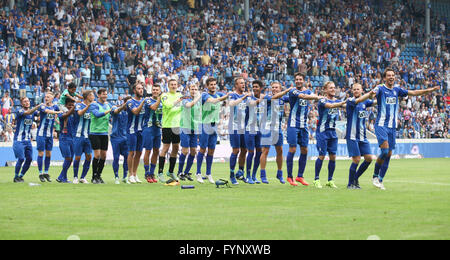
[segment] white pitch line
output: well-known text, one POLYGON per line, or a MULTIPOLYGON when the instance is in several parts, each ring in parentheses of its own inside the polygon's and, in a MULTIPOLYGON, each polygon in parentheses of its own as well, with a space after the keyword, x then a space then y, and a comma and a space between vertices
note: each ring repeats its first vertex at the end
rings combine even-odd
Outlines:
POLYGON ((424 182, 408 181, 403 181, 399 180, 401 181, 396 180, 392 181, 393 180, 387 180, 384 182, 393 183, 405 183, 418 184, 433 185, 446 186, 450 186, 450 183, 442 183, 428 182, 424 182))

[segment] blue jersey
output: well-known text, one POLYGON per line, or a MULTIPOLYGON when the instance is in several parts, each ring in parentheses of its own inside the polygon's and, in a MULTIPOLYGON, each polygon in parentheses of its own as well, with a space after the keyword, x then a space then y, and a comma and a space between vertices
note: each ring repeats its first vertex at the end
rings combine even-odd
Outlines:
POLYGON ((376 120, 376 125, 384 127, 392 128, 396 128, 397 124, 397 116, 399 108, 399 104, 398 97, 406 97, 408 94, 408 90, 403 89, 399 87, 394 87, 391 89, 382 84, 383 85, 379 85, 375 88, 378 105, 378 112, 376 120))
POLYGON ((346 139, 350 140, 363 141, 367 140, 366 131, 366 125, 368 114, 367 108, 372 106, 374 102, 371 100, 367 100, 363 102, 356 104, 356 98, 349 98, 346 103, 347 122, 346 139))
POLYGON ((112 130, 110 135, 111 139, 127 139, 127 135, 128 113, 124 110, 117 114, 113 112, 118 108, 117 106, 113 106, 111 114, 112 130))
POLYGON ((56 105, 47 106, 45 105, 41 105, 38 110, 39 111, 40 119, 40 123, 38 127, 37 136, 44 137, 52 137, 53 135, 53 129, 55 121, 55 120, 58 115, 54 114, 49 114, 45 113, 46 110, 59 111, 59 107, 56 105))
MULTIPOLYGON (((229 130, 231 131, 236 130, 242 131, 242 134, 245 128, 245 120, 247 104, 246 102, 247 98, 245 98, 242 102, 235 106, 230 108, 229 130)), ((236 93, 232 93, 229 98, 231 99, 229 100, 236 100, 241 98, 245 95, 244 94, 240 95, 236 93)))
POLYGON ((320 100, 319 101, 318 105, 319 117, 317 129, 317 132, 321 133, 326 131, 327 130, 331 130, 335 131, 336 123, 338 119, 339 115, 339 109, 337 108, 326 108, 325 105, 327 103, 338 103, 342 101, 338 100, 329 100, 324 98, 320 100))
POLYGON ((247 99, 247 106, 245 116, 245 130, 252 133, 255 133, 260 131, 260 127, 261 121, 264 116, 264 106, 260 103, 255 105, 251 105, 250 102, 253 102, 259 99, 253 96, 248 98, 247 99))
POLYGON ((298 96, 301 94, 311 95, 313 93, 309 90, 301 91, 297 89, 293 89, 288 93, 289 103, 291 108, 288 121, 288 127, 297 128, 307 128, 308 113, 310 108, 310 104, 308 100, 300 99, 298 96))
POLYGON ((64 140, 71 139, 75 136, 76 131, 74 122, 75 120, 75 113, 73 113, 69 116, 67 118, 63 119, 63 113, 62 113, 58 115, 60 121, 61 129, 60 140, 64 140), (63 126, 66 125, 66 127, 63 126), (67 123, 64 122, 66 121, 67 123))
POLYGON ((281 132, 282 123, 285 111, 284 107, 287 102, 289 102, 289 97, 286 95, 279 99, 272 100, 272 96, 265 96, 263 101, 261 105, 265 111, 264 115, 262 119, 261 127, 264 127, 265 130, 269 131, 269 130, 281 132))
POLYGON ((84 109, 87 105, 83 103, 77 103, 75 106, 74 121, 75 133, 75 137, 82 138, 88 138, 89 136, 89 132, 91 120, 91 114, 88 109, 84 115, 79 117, 78 112, 84 109))
POLYGON ((158 110, 153 110, 152 111, 151 106, 155 104, 157 101, 151 98, 147 100, 145 106, 144 104, 144 108, 145 114, 144 115, 143 124, 144 128, 148 128, 153 127, 161 128, 162 126, 162 104, 160 103, 157 109, 158 110))
POLYGON ((133 109, 139 107, 142 101, 143 103, 145 99, 138 101, 133 98, 127 102, 127 111, 128 115, 127 132, 129 134, 134 134, 138 132, 142 132, 143 128, 143 122, 145 111, 145 109, 142 109, 140 113, 136 116, 132 111, 133 109))
POLYGON ((34 112, 33 114, 28 115, 24 115, 25 111, 24 109, 20 109, 16 114, 16 128, 14 136, 14 141, 20 141, 18 142, 25 141, 31 141, 31 136, 30 132, 32 127, 34 116, 36 116, 38 112, 34 112))

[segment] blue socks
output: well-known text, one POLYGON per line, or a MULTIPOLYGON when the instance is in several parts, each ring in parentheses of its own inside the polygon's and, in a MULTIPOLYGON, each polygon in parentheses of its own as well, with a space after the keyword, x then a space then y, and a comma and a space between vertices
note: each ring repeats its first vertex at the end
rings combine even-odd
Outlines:
POLYGON ((67 172, 70 167, 72 161, 70 160, 65 159, 64 161, 62 170, 58 178, 59 180, 63 181, 67 181, 67 172))
POLYGON ((358 166, 359 165, 352 162, 351 167, 350 165, 349 176, 348 186, 349 186, 353 184, 355 179, 356 179, 356 171, 358 166))
POLYGON ((376 162, 375 165, 375 167, 373 177, 374 178, 378 177, 380 172, 381 165, 376 162))
POLYGON ((50 165, 51 159, 51 157, 45 157, 45 161, 44 170, 45 173, 48 173, 50 165))
POLYGON ((190 173, 190 171, 192 167, 194 159, 195 159, 195 155, 193 155, 189 154, 188 156, 186 165, 184 173, 186 174, 190 173))
POLYGON ((290 152, 288 152, 287 157, 286 163, 287 165, 287 172, 288 178, 293 178, 293 173, 292 175, 293 169, 293 162, 294 154, 290 152))
POLYGON ((328 181, 331 181, 333 178, 334 173, 336 165, 336 161, 330 160, 328 166, 328 181))
POLYGON ((80 161, 75 160, 73 163, 74 178, 78 178, 78 173, 79 169, 80 161))
POLYGON ((259 167, 260 163, 260 160, 262 152, 256 152, 254 160, 254 162, 252 174, 252 178, 255 179, 256 177, 257 171, 259 167))
POLYGON ((201 174, 201 169, 204 157, 204 154, 199 152, 197 156, 197 174, 201 174))
POLYGON ((384 178, 386 173, 389 166, 390 160, 391 157, 386 157, 386 158, 383 164, 380 169, 379 178, 380 182, 382 182, 384 178))
POLYGON ((230 177, 234 177, 234 172, 237 161, 237 154, 232 153, 230 157, 230 177))
POLYGON ((318 180, 319 178, 321 169, 323 164, 323 160, 320 160, 319 157, 316 161, 315 166, 315 180, 318 180))
POLYGON ((307 158, 307 154, 300 154, 299 162, 298 177, 303 177, 304 171, 306 166, 307 158))
MULTIPOLYGON (((184 166, 186 159, 186 155, 185 155, 182 153, 181 152, 179 159, 179 165, 178 174, 181 174, 183 171, 184 166)), ((146 173, 148 172, 147 170, 146 173)))
POLYGON ((246 168, 246 173, 247 173, 246 177, 249 178, 251 177, 251 172, 253 161, 254 154, 253 152, 249 152, 247 153, 246 168))
MULTIPOLYGON (((119 157, 115 157, 113 160, 112 166, 114 174, 116 178, 118 177, 119 165, 119 157)), ((147 170, 146 171, 147 173, 147 170)))
POLYGON ((364 161, 359 167, 356 173, 354 181, 355 180, 357 181, 362 174, 366 171, 369 166, 370 166, 371 162, 364 161))
POLYGON ((22 167, 23 162, 24 164, 24 159, 18 159, 18 160, 15 166, 15 178, 19 177, 20 170, 22 167))
POLYGON ((206 175, 211 175, 211 171, 213 162, 213 156, 209 155, 207 155, 206 160, 206 175))
MULTIPOLYGON (((38 169, 40 174, 42 174, 43 170, 42 172, 43 166, 43 156, 39 156, 39 154, 37 158, 38 169)), ((22 162, 23 164, 23 161, 22 162)))
POLYGON ((23 165, 22 170, 20 176, 21 177, 23 177, 26 173, 30 167, 32 162, 32 160, 33 159, 29 158, 27 159, 26 159, 24 164, 23 165))
POLYGON ((90 168, 90 165, 91 161, 85 160, 83 166, 83 168, 81 178, 84 179, 87 175, 90 168))

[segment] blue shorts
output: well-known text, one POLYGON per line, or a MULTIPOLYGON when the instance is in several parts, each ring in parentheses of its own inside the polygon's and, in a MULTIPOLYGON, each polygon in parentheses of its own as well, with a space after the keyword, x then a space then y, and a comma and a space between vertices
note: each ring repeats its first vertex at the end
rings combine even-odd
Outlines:
POLYGON ((118 158, 121 154, 125 159, 126 160, 128 156, 128 148, 127 139, 123 138, 121 139, 117 139, 111 138, 111 144, 113 151, 113 158, 118 158))
POLYGON ((208 148, 209 149, 215 149, 216 147, 218 137, 217 134, 217 129, 215 126, 207 125, 203 125, 202 128, 201 134, 199 134, 199 140, 200 148, 204 149, 208 148))
POLYGON ((127 135, 128 144, 128 148, 129 152, 134 151, 142 152, 143 148, 143 139, 142 132, 135 132, 137 133, 127 135))
POLYGON ((394 128, 383 127, 375 125, 375 132, 378 142, 378 143, 380 147, 385 141, 388 141, 389 145, 389 150, 391 151, 395 149, 396 147, 396 129, 394 128))
POLYGON ((59 146, 61 153, 61 154, 63 158, 73 158, 74 154, 74 143, 72 139, 60 139, 59 146))
POLYGON ((75 156, 78 157, 82 155, 84 153, 85 155, 89 155, 92 154, 92 147, 89 139, 87 138, 81 137, 77 137, 73 139, 74 151, 75 156))
POLYGON ((32 159, 33 153, 32 145, 30 141, 14 141, 13 146, 14 156, 15 154, 16 159, 21 159, 23 160, 28 159, 32 159))
POLYGON ((249 150, 255 150, 256 147, 256 149, 261 148, 261 133, 259 132, 253 134, 247 131, 246 132, 244 136, 246 149, 249 150))
POLYGON ((262 147, 269 148, 272 146, 278 147, 279 146, 283 146, 283 135, 281 131, 274 131, 266 134, 261 134, 261 143, 262 147))
POLYGON ((338 138, 336 132, 332 130, 327 130, 321 133, 317 132, 316 135, 317 144, 316 146, 318 150, 320 156, 325 156, 327 152, 330 154, 335 155, 337 152, 338 142, 338 138))
POLYGON ((243 134, 238 134, 238 130, 234 130, 230 135, 230 143, 232 148, 235 149, 242 148, 246 148, 245 141, 245 135, 243 134))
POLYGON ((287 130, 287 141, 290 147, 295 147, 300 144, 300 147, 308 147, 309 141, 309 133, 307 129, 305 128, 298 128, 288 127, 287 130))
POLYGON ((142 133, 143 143, 143 147, 147 150, 151 150, 155 148, 159 149, 161 146, 161 128, 155 127, 151 127, 149 128, 144 128, 143 132, 142 133))
POLYGON ((348 152, 350 157, 360 156, 369 155, 371 154, 370 143, 367 141, 359 141, 347 139, 347 144, 348 152))
POLYGON ((185 129, 181 129, 180 138, 180 143, 181 147, 186 148, 197 148, 198 144, 198 136, 195 132, 195 130, 185 129))
POLYGON ((51 137, 45 137, 37 136, 36 143, 37 141, 37 150, 40 151, 52 151, 53 147, 53 138, 51 137))

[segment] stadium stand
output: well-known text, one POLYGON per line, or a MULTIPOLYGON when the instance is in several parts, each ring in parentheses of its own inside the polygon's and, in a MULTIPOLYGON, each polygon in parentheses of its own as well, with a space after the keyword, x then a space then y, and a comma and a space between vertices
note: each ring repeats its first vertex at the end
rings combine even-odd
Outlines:
MULTIPOLYGON (((2 97, 9 91, 14 101, 7 114, 13 114, 20 105, 19 98, 24 95, 31 99, 32 105, 42 102, 43 93, 48 90, 61 93, 69 82, 76 82, 78 90, 108 88, 110 102, 120 102, 129 92, 129 87, 138 80, 145 81, 147 93, 155 82, 165 87, 170 77, 178 77, 182 87, 192 83, 203 85, 208 76, 217 77, 221 91, 232 91, 233 76, 243 76, 249 83, 255 79, 261 79, 268 85, 276 79, 285 87, 293 86, 293 74, 298 71, 306 74, 307 83, 315 93, 319 93, 323 84, 330 79, 337 84, 339 98, 349 97, 348 89, 353 83, 360 82, 367 91, 380 84, 382 71, 389 66, 398 71, 398 84, 404 88, 416 89, 439 85, 443 88, 440 92, 429 97, 405 99, 402 103, 398 137, 408 138, 449 137, 449 38, 448 28, 450 4, 445 1, 432 1, 432 35, 427 39, 424 32, 423 1, 367 0, 350 1, 338 0, 322 0, 250 1, 250 22, 244 22, 243 1, 235 0, 170 1, 152 0, 146 1, 92 0, 32 0, 28 1, 0 1, 0 90, 2 97)), ((313 108, 310 120, 310 129, 315 129, 317 109, 313 108)), ((2 120, 0 140, 7 141, 6 124, 2 120)), ((371 112, 369 129, 373 131, 373 123, 376 113, 375 109, 371 112)), ((222 118, 224 123, 227 119, 227 107, 223 106, 222 118)), ((2 102, 2 108, 9 105, 2 102)), ((225 133, 226 124, 221 127, 225 133)))

